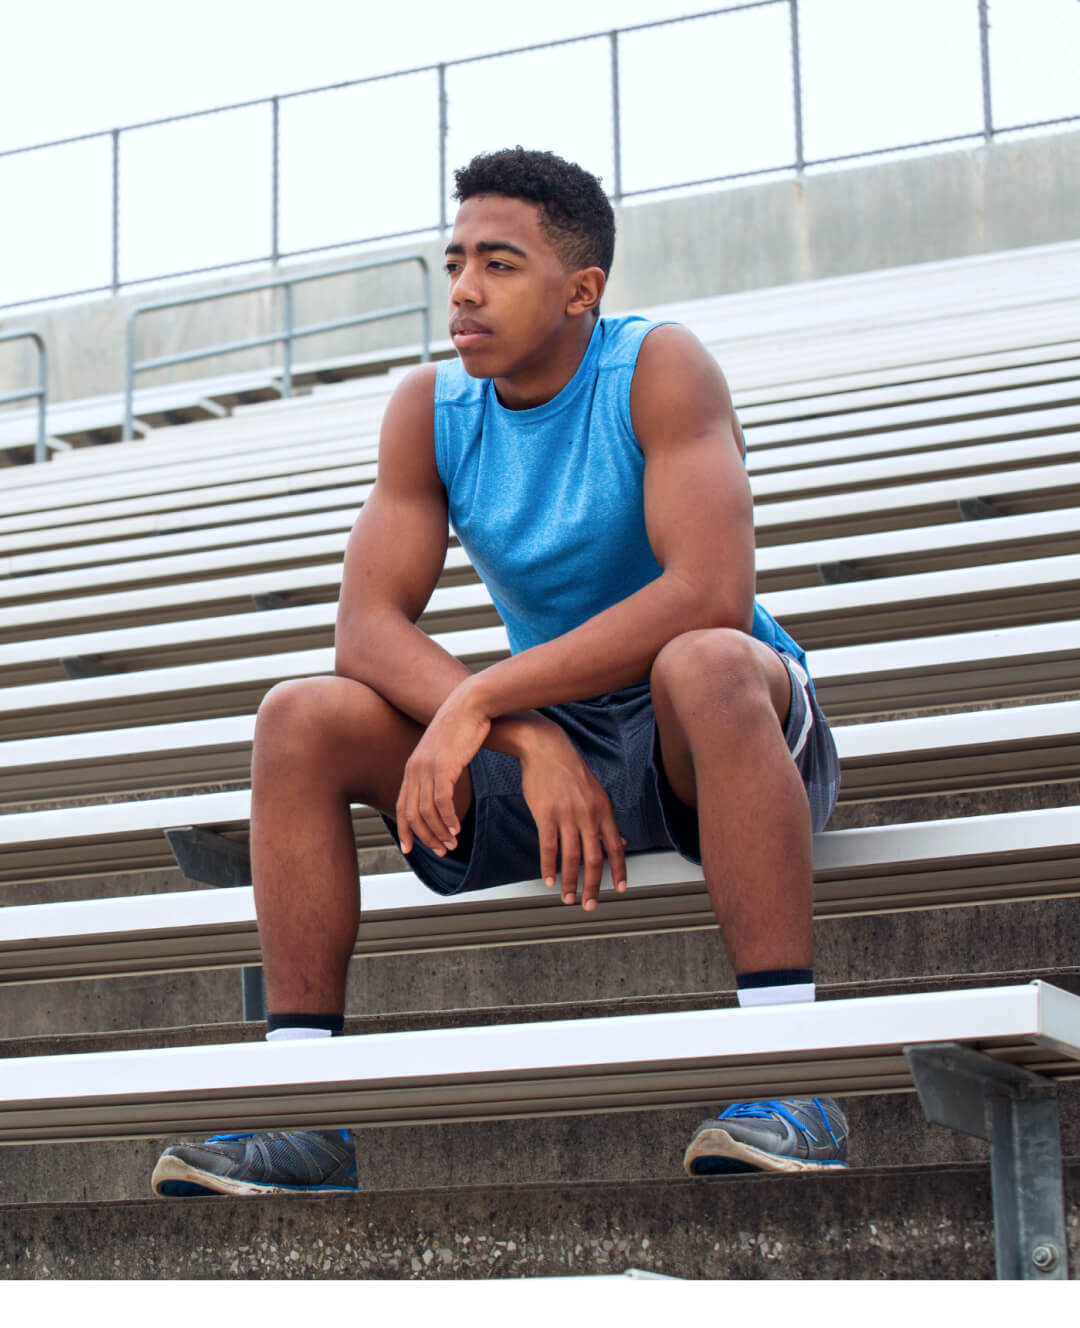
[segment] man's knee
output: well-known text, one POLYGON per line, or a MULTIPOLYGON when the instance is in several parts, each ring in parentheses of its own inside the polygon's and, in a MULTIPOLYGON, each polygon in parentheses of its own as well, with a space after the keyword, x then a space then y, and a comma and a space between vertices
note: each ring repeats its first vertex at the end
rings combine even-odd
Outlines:
POLYGON ((277 750, 286 751, 294 760, 300 751, 315 754, 340 731, 343 711, 349 709, 356 723, 356 711, 363 708, 366 701, 376 702, 376 694, 362 684, 334 676, 320 676, 285 681, 277 684, 264 696, 257 713, 254 740, 256 752, 267 753, 277 750))
POLYGON ((688 632, 675 638, 660 651, 653 664, 650 681, 654 696, 658 693, 677 710, 690 709, 701 711, 704 702, 709 710, 738 711, 745 707, 772 706, 769 675, 760 652, 762 647, 746 634, 736 629, 718 628, 688 632))

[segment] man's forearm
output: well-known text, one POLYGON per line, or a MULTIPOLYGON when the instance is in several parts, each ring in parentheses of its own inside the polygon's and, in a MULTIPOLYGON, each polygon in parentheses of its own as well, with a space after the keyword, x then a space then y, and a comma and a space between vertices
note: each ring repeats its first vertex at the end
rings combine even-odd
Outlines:
MULTIPOLYGON (((369 686, 392 705, 426 727, 445 700, 461 683, 472 676, 468 667, 403 616, 388 614, 382 618, 367 621, 363 647, 338 644, 334 672, 369 686)), ((504 712, 493 725, 484 747, 519 757, 522 746, 536 725, 550 722, 533 713, 512 714, 504 712)))
POLYGON ((749 631, 752 624, 752 602, 743 612, 720 608, 683 581, 664 575, 566 634, 489 667, 468 683, 471 696, 489 718, 603 694, 647 679, 655 657, 667 643, 682 634, 695 629, 726 626, 749 631))

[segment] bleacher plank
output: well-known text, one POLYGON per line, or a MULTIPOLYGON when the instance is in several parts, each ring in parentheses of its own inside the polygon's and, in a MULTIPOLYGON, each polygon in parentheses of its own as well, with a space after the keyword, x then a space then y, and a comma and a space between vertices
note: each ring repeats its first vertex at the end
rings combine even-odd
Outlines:
POLYGON ((327 1127, 511 1118, 570 1112, 672 1107, 811 1091, 834 1094, 912 1090, 904 1047, 948 1041, 975 1046, 1047 1077, 1074 1077, 1080 1070, 1080 998, 1038 981, 1024 986, 835 1001, 783 1009, 700 1011, 360 1036, 287 1044, 269 1043, 16 1059, 0 1062, 0 1140, 30 1142, 155 1136, 165 1132, 274 1128, 283 1124, 327 1127))

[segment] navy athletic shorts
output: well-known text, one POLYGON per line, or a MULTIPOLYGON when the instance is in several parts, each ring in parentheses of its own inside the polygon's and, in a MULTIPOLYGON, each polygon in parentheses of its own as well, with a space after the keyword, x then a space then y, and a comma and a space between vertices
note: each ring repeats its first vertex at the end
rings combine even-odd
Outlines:
MULTIPOLYGON (((608 795, 628 854, 671 849, 700 866, 697 812, 679 800, 669 786, 660 762, 656 724, 647 681, 611 693, 542 710, 565 730, 608 795)), ((446 896, 540 877, 538 832, 521 789, 520 764, 512 757, 482 748, 470 764, 474 801, 462 827, 458 849, 441 858, 416 839, 406 861, 429 889, 446 896)), ((806 672, 790 654, 778 650, 791 677, 791 701, 784 734, 809 796, 813 831, 822 830, 835 804, 840 784, 839 762, 830 729, 814 698, 806 672)), ((384 814, 383 820, 397 841, 396 821, 384 814)))

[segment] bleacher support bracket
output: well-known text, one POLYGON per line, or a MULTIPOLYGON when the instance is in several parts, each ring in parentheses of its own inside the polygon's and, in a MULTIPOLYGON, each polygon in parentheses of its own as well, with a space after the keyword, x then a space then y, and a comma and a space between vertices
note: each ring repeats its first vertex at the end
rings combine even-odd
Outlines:
POLYGON ((190 826, 166 829, 164 833, 177 864, 186 877, 211 885, 228 887, 252 885, 249 849, 247 845, 203 828, 190 826))
POLYGON ((903 1050, 928 1120, 989 1141, 997 1278, 1013 1280, 1064 1280, 1068 1277, 1059 1117, 1055 1084, 1045 1078, 954 1042, 907 1047, 903 1050))

